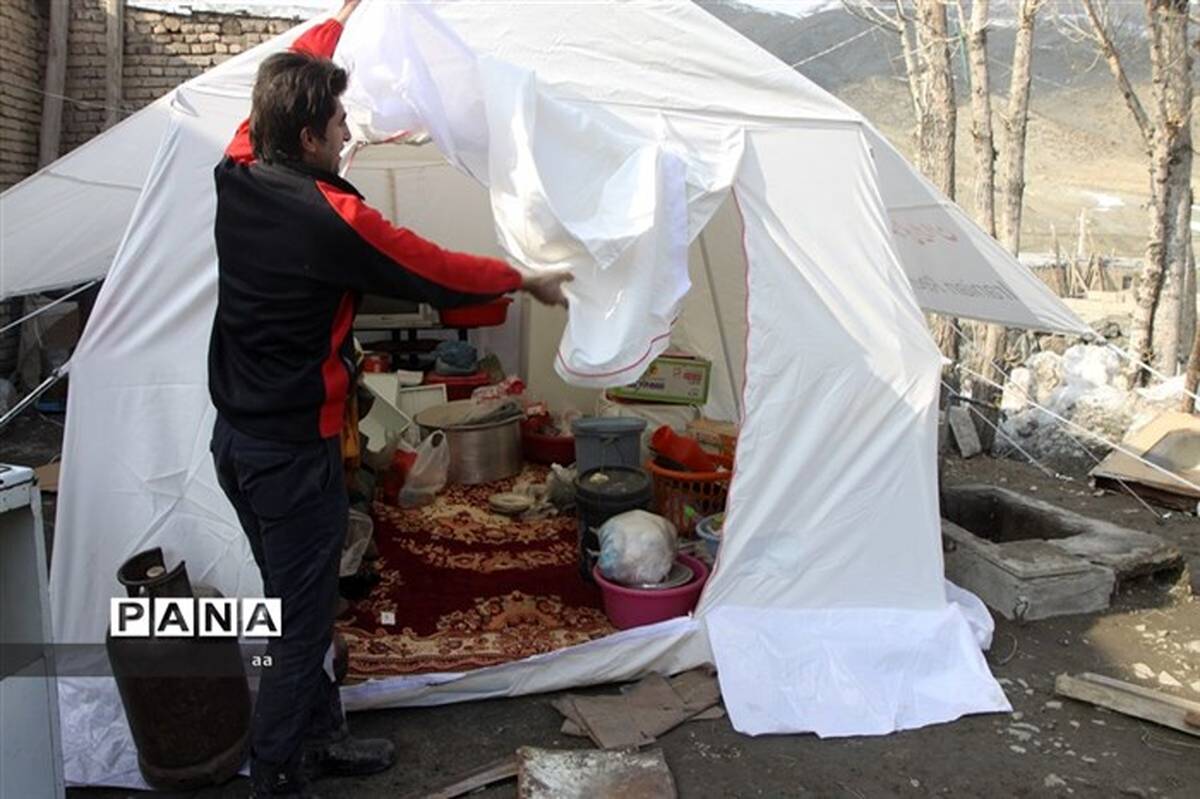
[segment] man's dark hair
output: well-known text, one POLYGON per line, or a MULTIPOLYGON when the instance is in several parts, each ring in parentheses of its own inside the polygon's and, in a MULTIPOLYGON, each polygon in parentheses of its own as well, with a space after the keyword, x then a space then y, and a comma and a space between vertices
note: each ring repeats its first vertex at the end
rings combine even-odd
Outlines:
POLYGON ((302 154, 300 142, 301 131, 308 126, 318 138, 323 137, 326 126, 336 111, 338 98, 347 88, 347 73, 330 60, 309 54, 288 51, 271 55, 260 64, 253 91, 250 121, 250 137, 255 159, 266 163, 300 159, 302 154))

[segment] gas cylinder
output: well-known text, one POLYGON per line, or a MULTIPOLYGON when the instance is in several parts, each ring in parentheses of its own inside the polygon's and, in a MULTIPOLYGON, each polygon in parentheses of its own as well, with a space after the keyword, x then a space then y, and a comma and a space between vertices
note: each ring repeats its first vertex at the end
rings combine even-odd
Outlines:
MULTIPOLYGON (((184 791, 224 782, 236 775, 246 756, 250 730, 251 698, 241 651, 237 637, 113 637, 111 627, 105 640, 108 655, 137 751, 140 771, 150 785, 163 790, 184 791)), ((130 597, 157 599, 176 597, 220 597, 221 593, 207 586, 190 584, 185 561, 168 570, 160 547, 135 554, 120 567, 116 576, 130 597)))

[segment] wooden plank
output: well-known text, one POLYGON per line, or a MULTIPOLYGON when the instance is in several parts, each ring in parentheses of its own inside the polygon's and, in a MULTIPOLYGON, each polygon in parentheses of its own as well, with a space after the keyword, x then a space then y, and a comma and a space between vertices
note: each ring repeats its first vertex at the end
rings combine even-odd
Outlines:
POLYGON ((1191 706, 1195 704, 1120 681, 1086 673, 1075 677, 1064 674, 1057 677, 1055 687, 1057 694, 1112 710, 1127 715, 1149 721, 1195 736, 1200 737, 1200 730, 1186 723, 1186 716, 1195 710, 1181 705, 1191 706))
POLYGON ((120 121, 121 117, 120 107, 123 99, 123 64, 125 0, 105 0, 106 20, 105 79, 105 97, 106 113, 104 126, 105 130, 120 121))
POLYGON ((495 783, 515 778, 520 770, 516 756, 509 756, 485 764, 456 778, 454 782, 429 793, 419 792, 408 795, 407 799, 453 799, 486 787, 495 783))
POLYGON ((1157 690, 1102 675, 1091 673, 1080 673, 1079 678, 1087 681, 1119 690, 1123 690, 1151 700, 1162 702, 1185 712, 1200 712, 1200 703, 1185 699, 1157 690))
POLYGON ((63 98, 65 87, 70 9, 68 0, 50 0, 50 13, 41 126, 39 140, 39 167, 44 166, 58 158, 61 133, 63 98))

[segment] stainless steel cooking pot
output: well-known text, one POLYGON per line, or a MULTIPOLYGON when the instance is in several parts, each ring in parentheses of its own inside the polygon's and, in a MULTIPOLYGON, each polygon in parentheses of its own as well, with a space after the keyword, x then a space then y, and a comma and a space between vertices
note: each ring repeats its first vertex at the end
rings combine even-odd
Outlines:
POLYGON ((462 422, 466 412, 472 405, 471 400, 461 400, 423 410, 414 417, 423 437, 439 430, 445 434, 449 445, 450 461, 448 480, 452 483, 471 485, 496 481, 518 475, 522 468, 520 414, 498 421, 472 424, 462 422))

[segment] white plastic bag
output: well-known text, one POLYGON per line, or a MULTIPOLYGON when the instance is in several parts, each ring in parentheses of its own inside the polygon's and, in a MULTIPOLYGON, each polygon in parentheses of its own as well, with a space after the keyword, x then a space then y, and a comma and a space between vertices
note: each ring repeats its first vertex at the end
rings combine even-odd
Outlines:
POLYGON ((364 513, 351 509, 349 513, 346 541, 342 553, 339 568, 339 577, 351 577, 359 571, 364 554, 370 543, 373 535, 373 521, 370 516, 364 513))
POLYGON ((417 457, 406 478, 404 485, 399 494, 398 503, 403 507, 419 507, 431 503, 435 497, 445 486, 447 482, 450 458, 448 442, 443 432, 436 431, 425 439, 417 449, 417 457))
POLYGON ((677 531, 673 523, 663 517, 640 510, 634 510, 609 518, 598 531, 600 545, 599 568, 604 577, 622 584, 657 583, 666 578, 675 560, 677 545, 677 531))

